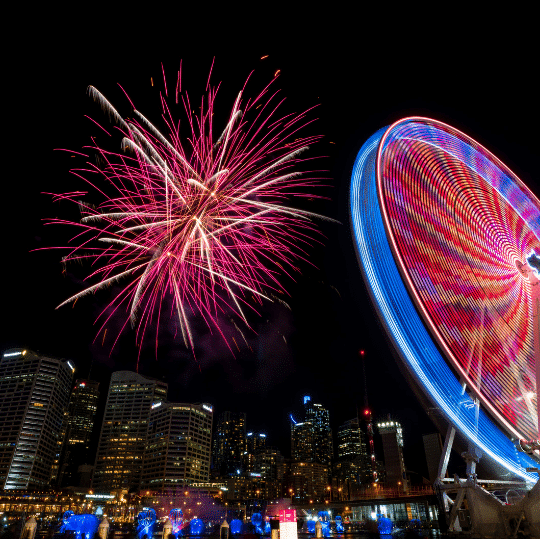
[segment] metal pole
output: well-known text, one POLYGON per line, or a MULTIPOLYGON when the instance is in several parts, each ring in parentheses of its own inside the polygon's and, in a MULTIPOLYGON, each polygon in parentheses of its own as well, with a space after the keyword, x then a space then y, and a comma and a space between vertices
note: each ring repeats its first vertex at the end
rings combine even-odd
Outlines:
POLYGON ((362 359, 362 363, 364 383, 364 405, 365 409, 364 412, 367 429, 372 473, 372 481, 377 482, 378 477, 375 452, 374 447, 373 424, 371 411, 368 404, 367 381, 365 366, 365 351, 360 349, 360 356, 362 359))

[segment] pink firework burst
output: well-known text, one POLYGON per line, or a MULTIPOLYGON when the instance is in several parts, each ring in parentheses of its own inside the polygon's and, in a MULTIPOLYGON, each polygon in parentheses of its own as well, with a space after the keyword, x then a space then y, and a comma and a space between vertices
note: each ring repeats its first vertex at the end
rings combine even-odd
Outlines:
POLYGON ((306 149, 320 137, 299 137, 298 130, 307 124, 306 112, 281 116, 277 110, 282 102, 269 84, 255 99, 242 103, 242 91, 238 94, 225 127, 215 135, 213 127, 214 106, 217 90, 209 86, 196 116, 186 95, 181 95, 187 117, 187 126, 182 125, 173 118, 165 97, 161 94, 163 133, 135 108, 131 119, 124 119, 97 89, 89 87, 89 95, 98 102, 123 135, 122 153, 109 152, 95 145, 99 165, 90 164, 83 172, 76 171, 105 198, 98 206, 79 200, 82 217, 78 223, 55 219, 64 224, 73 224, 82 229, 74 239, 77 243, 63 261, 90 260, 95 268, 86 279, 96 282, 63 302, 60 307, 115 283, 123 286, 102 313, 103 326, 122 305, 127 311, 126 321, 135 326, 138 344, 154 318, 159 322, 165 305, 171 306, 171 312, 178 320, 185 345, 194 350, 197 340, 189 320, 195 315, 220 332, 219 318, 234 313, 248 325, 246 308, 255 310, 258 302, 275 299, 274 292, 283 292, 279 277, 305 256, 304 246, 309 245, 316 229, 313 219, 325 217, 291 206, 290 201, 300 197, 313 197, 308 189, 318 184, 318 179, 297 170, 306 149), (87 179, 88 172, 99 173, 104 187, 87 179))

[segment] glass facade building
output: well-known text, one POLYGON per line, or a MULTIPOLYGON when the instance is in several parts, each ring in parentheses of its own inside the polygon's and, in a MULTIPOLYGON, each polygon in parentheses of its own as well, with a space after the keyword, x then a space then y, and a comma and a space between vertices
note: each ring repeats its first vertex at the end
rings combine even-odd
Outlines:
POLYGON ((333 448, 332 431, 330 427, 329 411, 320 404, 313 403, 310 396, 304 396, 304 414, 305 420, 302 422, 295 422, 291 414, 291 456, 294 461, 311 462, 316 462, 330 467, 333 457, 333 448))
POLYGON ((320 404, 312 403, 311 400, 306 403, 306 420, 312 424, 313 428, 313 461, 330 466, 333 456, 333 448, 332 431, 330 426, 329 411, 320 404))
POLYGON ((338 428, 337 435, 338 444, 337 455, 339 459, 353 459, 357 457, 365 457, 367 453, 364 433, 362 431, 360 427, 360 423, 358 418, 354 418, 345 422, 338 428))
POLYGON ((313 461, 313 426, 310 422, 292 423, 291 424, 291 456, 293 461, 309 462, 313 461))
POLYGON ((63 486, 78 486, 79 482, 77 475, 79 466, 90 463, 89 449, 99 397, 99 382, 89 380, 77 379, 71 394, 67 412, 65 417, 64 440, 58 478, 58 485, 63 486))
POLYGON ((266 448, 266 434, 251 431, 246 434, 246 450, 244 454, 244 460, 245 462, 244 467, 245 471, 250 472, 258 471, 255 468, 256 457, 266 448))
POLYGON ((119 488, 140 487, 150 414, 153 406, 166 400, 168 387, 166 383, 128 371, 119 371, 112 374, 96 458, 94 475, 92 484, 95 489, 109 490, 119 488))
POLYGON ((53 476, 54 463, 58 461, 61 448, 63 418, 68 403, 74 367, 70 361, 48 358, 30 350, 14 348, 4 352, 0 361, 0 489, 41 490, 49 487, 53 476))
POLYGON ((360 426, 360 421, 358 417, 352 419, 344 422, 337 430, 337 460, 334 464, 333 469, 334 476, 342 482, 348 482, 349 492, 356 485, 372 483, 373 479, 371 459, 368 453, 365 439, 366 437, 360 426))
POLYGON ((214 473, 221 477, 241 474, 244 468, 245 463, 246 441, 246 414, 242 412, 237 412, 225 411, 219 415, 216 423, 215 434, 213 442, 213 463, 214 473))

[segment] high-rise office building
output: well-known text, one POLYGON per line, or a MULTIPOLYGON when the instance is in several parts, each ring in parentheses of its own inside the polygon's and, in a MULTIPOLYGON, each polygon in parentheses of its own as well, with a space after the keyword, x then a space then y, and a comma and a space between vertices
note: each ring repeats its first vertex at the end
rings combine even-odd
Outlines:
POLYGON ((296 422, 291 415, 291 455, 293 460, 307 462, 317 462, 329 466, 332 460, 333 454, 333 444, 329 418, 329 411, 320 404, 313 403, 310 396, 304 396, 304 422, 296 422))
POLYGON ((291 425, 291 456, 293 461, 298 462, 312 462, 314 459, 314 450, 313 452, 314 443, 313 426, 311 422, 307 421, 298 423, 292 420, 291 425))
POLYGON ((323 464, 315 462, 292 462, 290 465, 290 470, 289 482, 290 488, 288 492, 295 503, 305 504, 311 502, 320 503, 324 501, 327 496, 327 492, 329 471, 329 467, 323 464))
POLYGON ((403 490, 408 490, 405 465, 403 455, 403 436, 401 423, 389 417, 387 420, 378 423, 377 427, 382 438, 386 476, 386 482, 388 486, 397 487, 403 490))
POLYGON ((91 380, 77 379, 73 388, 65 418, 64 439, 57 483, 61 486, 75 486, 79 484, 77 474, 79 466, 89 464, 89 454, 90 444, 99 397, 99 383, 91 380))
POLYGON ((177 487, 188 486, 193 483, 209 481, 211 454, 212 416, 213 408, 209 403, 197 404, 157 402, 153 406, 149 417, 147 442, 145 454, 141 485, 143 489, 161 490, 177 487))
POLYGON ((311 422, 313 429, 313 461, 326 465, 330 465, 333 457, 333 448, 332 431, 330 427, 329 411, 320 404, 312 403, 310 399, 306 404, 306 421, 311 422))
POLYGON ((251 431, 246 434, 246 450, 244 454, 245 471, 250 472, 255 471, 255 463, 257 455, 265 449, 266 445, 266 434, 261 432, 255 432, 251 431))
POLYGON ((0 361, 0 489, 8 490, 12 489, 33 490, 48 488, 52 479, 54 462, 58 460, 61 447, 61 436, 64 413, 68 404, 70 388, 74 369, 72 362, 43 356, 30 350, 15 348, 4 352, 0 361))
POLYGON ((268 481, 282 481, 283 477, 283 465, 284 459, 279 449, 272 447, 266 447, 258 452, 255 459, 254 472, 260 475, 261 478, 268 481))
POLYGON ((357 417, 343 423, 338 429, 337 434, 338 446, 337 455, 339 459, 353 459, 359 457, 364 457, 367 453, 364 433, 361 431, 359 419, 357 417))
POLYGON ((105 489, 128 488, 140 486, 143 462, 148 430, 148 423, 152 406, 165 401, 167 396, 167 384, 161 381, 146 377, 131 371, 119 371, 112 374, 96 457, 93 484, 94 489, 105 489))
POLYGON ((222 477, 234 475, 239 475, 244 471, 246 446, 246 413, 238 412, 225 411, 219 415, 216 424, 213 445, 213 463, 214 473, 222 477))
POLYGON ((266 434, 261 432, 255 432, 251 431, 246 434, 246 449, 250 454, 255 455, 262 451, 266 446, 266 434))
POLYGON ((358 416, 343 423, 338 429, 337 434, 338 445, 337 452, 338 460, 334 465, 334 475, 341 480, 345 480, 349 482, 349 491, 355 486, 371 483, 373 479, 372 472, 371 460, 368 454, 365 439, 365 435, 360 426, 360 422, 358 416))

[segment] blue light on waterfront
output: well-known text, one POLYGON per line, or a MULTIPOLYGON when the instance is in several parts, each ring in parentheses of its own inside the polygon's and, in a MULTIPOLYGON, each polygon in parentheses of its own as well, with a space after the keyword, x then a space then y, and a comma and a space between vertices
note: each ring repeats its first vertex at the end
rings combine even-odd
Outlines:
POLYGON ((255 533, 259 534, 263 534, 262 526, 263 520, 261 513, 255 512, 257 513, 253 513, 251 518, 251 522, 255 529, 255 533))
POLYGON ((377 526, 378 530, 381 535, 390 535, 392 532, 393 526, 392 521, 388 518, 384 516, 380 515, 377 520, 377 526))
POLYGON ((97 516, 90 514, 85 514, 75 515, 73 511, 66 511, 63 516, 63 523, 60 529, 60 533, 73 532, 75 533, 76 539, 92 539, 98 528, 100 521, 97 516))
POLYGON ((155 510, 151 508, 149 508, 140 512, 138 515, 137 535, 139 539, 143 539, 145 538, 150 539, 153 535, 155 525, 157 518, 155 510))
POLYGON ((243 525, 242 521, 238 519, 233 519, 230 523, 230 530, 232 535, 237 535, 241 534, 243 525))
POLYGON ((170 511, 169 515, 169 519, 171 523, 172 527, 172 533, 177 537, 181 534, 183 519, 183 512, 180 508, 175 508, 170 511))
POLYGON ((197 535, 195 536, 201 535, 204 531, 204 524, 202 520, 198 518, 195 518, 191 520, 189 525, 190 529, 190 534, 193 535, 197 535))

